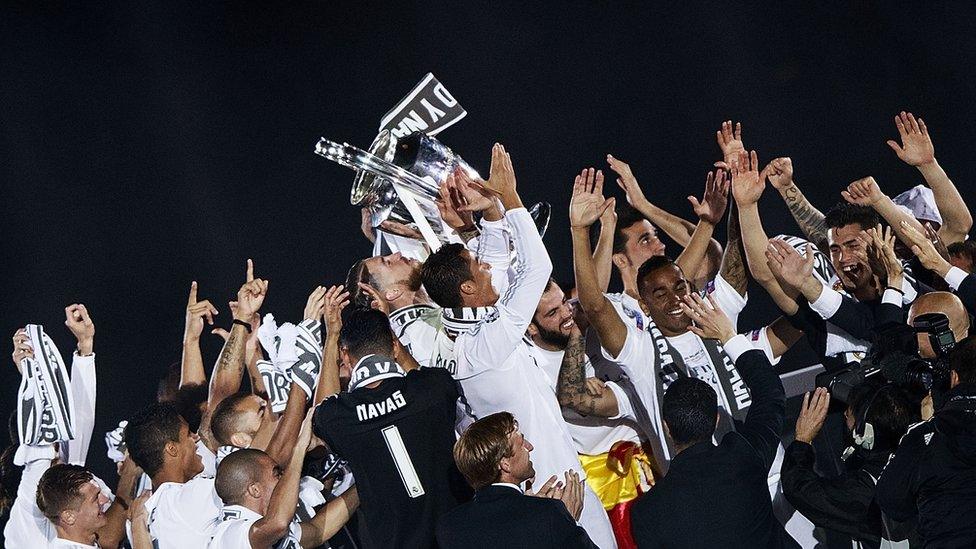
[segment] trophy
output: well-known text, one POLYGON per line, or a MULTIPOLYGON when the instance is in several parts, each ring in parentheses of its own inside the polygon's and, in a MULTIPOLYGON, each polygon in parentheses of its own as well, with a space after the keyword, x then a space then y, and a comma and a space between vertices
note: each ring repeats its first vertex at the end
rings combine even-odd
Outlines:
MULTIPOLYGON (((410 133, 398 139, 393 131, 386 129, 379 133, 367 152, 345 142, 341 144, 324 138, 320 139, 315 148, 317 154, 357 171, 350 195, 350 203, 367 209, 373 228, 385 221, 392 221, 416 228, 432 251, 444 243, 457 240, 454 232, 441 218, 435 201, 439 198, 439 185, 457 168, 463 169, 474 179, 481 178, 474 169, 448 147, 432 136, 420 131, 410 133)), ((544 234, 550 217, 550 205, 543 202, 533 206, 530 210, 540 234, 544 234)))

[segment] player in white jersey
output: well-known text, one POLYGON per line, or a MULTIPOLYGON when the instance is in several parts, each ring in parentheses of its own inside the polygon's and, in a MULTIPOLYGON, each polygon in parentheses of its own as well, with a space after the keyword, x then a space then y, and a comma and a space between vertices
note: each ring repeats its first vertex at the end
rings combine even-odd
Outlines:
MULTIPOLYGON (((428 259, 422 269, 423 284, 430 296, 444 308, 444 331, 439 335, 435 357, 443 361, 461 383, 468 405, 476 418, 500 411, 510 411, 536 448, 534 459, 538 483, 554 476, 561 479, 567 470, 574 470, 584 477, 572 440, 545 372, 532 360, 530 347, 524 336, 552 270, 552 264, 531 217, 525 209, 517 192, 510 159, 501 146, 493 148, 491 175, 482 185, 489 193, 500 196, 514 244, 516 265, 512 270, 508 286, 500 296, 492 282, 492 266, 460 245, 445 245, 428 259)), ((604 548, 616 546, 612 530, 598 497, 587 488, 580 522, 595 543, 604 548)))
POLYGON ((324 544, 346 523, 358 504, 358 496, 354 487, 324 506, 310 521, 300 523, 295 520, 295 510, 298 503, 302 464, 311 440, 311 414, 302 426, 289 461, 282 470, 266 452, 254 449, 241 449, 230 454, 219 464, 215 487, 224 504, 220 520, 208 545, 210 549, 262 548, 291 549, 318 547, 324 544))
POLYGON ((108 521, 102 509, 109 504, 109 498, 105 495, 91 473, 81 466, 68 464, 58 464, 47 470, 41 478, 37 492, 37 503, 39 508, 55 527, 58 536, 46 545, 51 548, 85 548, 98 547, 98 531, 105 527, 108 521))
POLYGON ((131 417, 124 433, 125 443, 131 457, 150 477, 154 488, 152 496, 145 502, 148 518, 149 531, 155 546, 160 549, 185 549, 189 547, 204 547, 209 540, 220 513, 221 503, 215 491, 213 478, 196 476, 203 471, 202 461, 196 450, 197 436, 190 433, 187 423, 171 405, 156 403, 131 417))

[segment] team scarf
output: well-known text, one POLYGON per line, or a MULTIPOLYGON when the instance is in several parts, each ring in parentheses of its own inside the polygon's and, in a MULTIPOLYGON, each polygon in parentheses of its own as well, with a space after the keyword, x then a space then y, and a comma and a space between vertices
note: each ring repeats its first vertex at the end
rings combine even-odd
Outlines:
POLYGON ((297 325, 286 323, 278 326, 272 314, 268 313, 265 317, 258 331, 258 338, 271 360, 258 360, 257 366, 265 385, 273 413, 281 413, 286 408, 291 383, 296 383, 303 389, 308 399, 312 399, 319 375, 323 354, 321 335, 321 323, 313 319, 306 319, 297 325))
POLYGON ((464 333, 478 333, 480 323, 492 321, 499 316, 496 307, 462 307, 458 308, 445 308, 441 310, 441 327, 435 336, 433 353, 429 364, 433 367, 446 368, 453 375, 457 375, 457 362, 454 349, 456 337, 464 333))
POLYGON ((34 359, 26 358, 21 361, 22 377, 18 393, 17 423, 20 443, 26 445, 50 445, 60 441, 67 441, 74 438, 74 404, 69 391, 70 378, 62 358, 56 346, 40 325, 28 324, 26 329, 30 344, 34 352, 34 359))
POLYGON ((398 337, 402 336, 407 326, 414 321, 423 317, 436 307, 426 304, 414 304, 393 311, 389 316, 391 326, 394 332, 398 337))

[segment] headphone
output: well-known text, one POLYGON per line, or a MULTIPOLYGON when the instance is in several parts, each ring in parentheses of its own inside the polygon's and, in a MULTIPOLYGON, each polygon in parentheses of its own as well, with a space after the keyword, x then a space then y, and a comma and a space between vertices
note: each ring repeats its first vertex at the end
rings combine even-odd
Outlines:
POLYGON ((880 387, 873 393, 861 412, 855 420, 855 424, 853 432, 853 438, 855 445, 866 450, 873 450, 875 441, 875 431, 874 426, 866 419, 871 408, 878 396, 892 385, 890 383, 880 387))

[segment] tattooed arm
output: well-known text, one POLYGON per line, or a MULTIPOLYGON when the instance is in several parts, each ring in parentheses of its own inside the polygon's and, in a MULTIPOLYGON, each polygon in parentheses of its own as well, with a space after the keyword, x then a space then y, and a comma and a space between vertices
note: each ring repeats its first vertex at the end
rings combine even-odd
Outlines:
POLYGON ((560 405, 571 409, 584 416, 615 417, 620 413, 617 400, 613 390, 603 384, 598 394, 588 392, 585 368, 586 363, 585 340, 579 330, 574 328, 564 355, 557 382, 557 396, 560 405))
POLYGON ((210 428, 211 413, 222 400, 240 389, 242 375, 245 368, 245 351, 248 334, 245 324, 249 327, 253 316, 258 312, 267 292, 268 281, 253 278, 253 262, 248 259, 247 280, 238 293, 238 305, 234 313, 234 323, 216 364, 211 379, 207 404, 207 409, 203 415, 198 433, 208 447, 213 451, 219 446, 213 438, 210 428))
POLYGON ((826 216, 809 202, 793 181, 793 167, 789 157, 775 158, 765 170, 770 183, 776 188, 786 203, 792 215, 807 239, 813 243, 824 253, 829 253, 827 243, 827 230, 824 220, 826 216))

